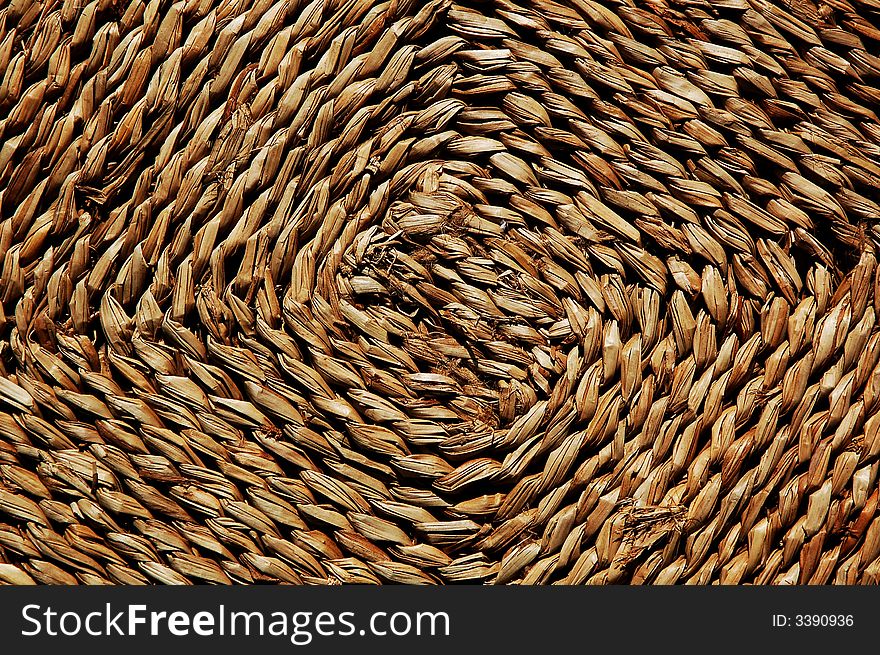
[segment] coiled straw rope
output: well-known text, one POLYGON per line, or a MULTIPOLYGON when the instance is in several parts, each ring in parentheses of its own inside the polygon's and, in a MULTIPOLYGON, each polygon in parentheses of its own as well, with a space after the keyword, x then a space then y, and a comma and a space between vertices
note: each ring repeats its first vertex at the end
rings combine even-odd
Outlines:
POLYGON ((880 517, 877 513, 880 442, 880 270, 877 265, 880 170, 880 4, 875 0, 482 0, 131 0, 11 0, 0 5, 0 576, 7 583, 759 583, 876 583, 880 577, 880 517))

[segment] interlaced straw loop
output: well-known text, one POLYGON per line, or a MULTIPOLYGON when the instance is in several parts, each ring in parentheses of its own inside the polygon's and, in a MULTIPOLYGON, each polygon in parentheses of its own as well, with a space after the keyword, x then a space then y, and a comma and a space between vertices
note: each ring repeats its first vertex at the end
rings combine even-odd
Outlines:
POLYGON ((659 1, 441 0, 159 0, 13 1, 0 8, 0 583, 589 583, 875 583, 879 581, 880 329, 876 251, 880 172, 879 10, 874 2, 659 1))

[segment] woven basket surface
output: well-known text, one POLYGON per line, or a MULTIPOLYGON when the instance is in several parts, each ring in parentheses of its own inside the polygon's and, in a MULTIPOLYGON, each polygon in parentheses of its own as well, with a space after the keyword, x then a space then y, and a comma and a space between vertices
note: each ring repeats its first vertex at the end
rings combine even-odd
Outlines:
POLYGON ((873 0, 113 0, 3 0, 0 11, 0 581, 14 584, 191 583, 848 584, 880 582, 880 327, 880 225, 880 2, 873 0))

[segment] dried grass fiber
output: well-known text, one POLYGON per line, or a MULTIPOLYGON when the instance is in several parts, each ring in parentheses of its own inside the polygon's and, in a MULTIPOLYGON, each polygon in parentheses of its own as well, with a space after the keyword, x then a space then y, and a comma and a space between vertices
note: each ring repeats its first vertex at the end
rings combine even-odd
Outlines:
POLYGON ((192 583, 854 584, 880 581, 878 470, 880 450, 880 227, 880 3, 876 0, 427 0, 2 0, 0 15, 0 582, 23 584, 192 583))

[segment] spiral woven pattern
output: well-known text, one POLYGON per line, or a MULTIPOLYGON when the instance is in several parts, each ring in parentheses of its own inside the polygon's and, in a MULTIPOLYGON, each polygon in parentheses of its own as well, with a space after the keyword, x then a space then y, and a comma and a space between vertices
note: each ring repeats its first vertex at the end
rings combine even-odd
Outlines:
POLYGON ((6 0, 0 7, 0 579, 12 584, 187 583, 854 584, 880 581, 878 462, 880 451, 880 279, 877 261, 880 173, 880 3, 875 0, 516 0, 130 0, 6 0))

